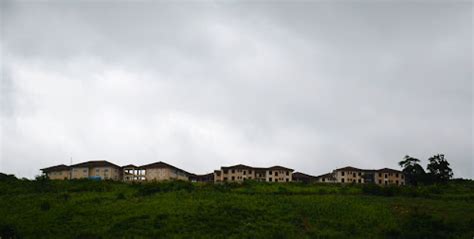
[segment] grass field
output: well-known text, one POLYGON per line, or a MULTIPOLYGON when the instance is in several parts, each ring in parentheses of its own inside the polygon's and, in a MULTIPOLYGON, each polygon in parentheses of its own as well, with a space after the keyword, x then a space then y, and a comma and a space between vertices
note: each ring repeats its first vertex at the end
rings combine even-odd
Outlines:
POLYGON ((273 184, 250 182, 242 184, 196 184, 184 182, 173 182, 138 184, 134 185, 116 182, 76 181, 48 181, 7 180, 0 182, 0 235, 5 238, 280 238, 470 238, 474 237, 474 181, 451 182, 446 185, 414 187, 384 188, 373 186, 322 184, 307 185, 294 183, 282 184, 273 184))

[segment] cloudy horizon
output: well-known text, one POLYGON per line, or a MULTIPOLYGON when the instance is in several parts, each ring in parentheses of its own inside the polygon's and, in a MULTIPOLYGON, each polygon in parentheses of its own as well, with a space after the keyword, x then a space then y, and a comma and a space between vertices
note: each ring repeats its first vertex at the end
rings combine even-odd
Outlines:
POLYGON ((132 163, 139 165, 163 161, 193 173, 204 174, 226 165, 245 164, 256 166, 282 165, 309 174, 319 175, 347 165, 362 168, 399 168, 397 163, 406 155, 419 158, 426 167, 428 157, 443 152, 454 170, 454 177, 474 178, 473 152, 472 3, 468 2, 336 2, 222 2, 218 1, 172 2, 49 1, 31 2, 6 0, 1 2, 0 171, 31 178, 40 173, 39 169, 50 166, 100 159, 123 165, 132 163))

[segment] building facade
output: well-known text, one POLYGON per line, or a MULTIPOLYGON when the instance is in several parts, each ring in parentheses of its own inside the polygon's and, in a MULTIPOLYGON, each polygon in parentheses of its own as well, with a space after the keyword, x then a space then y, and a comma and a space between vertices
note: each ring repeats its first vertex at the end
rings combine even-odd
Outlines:
POLYGON ((71 173, 70 166, 69 166, 62 164, 60 165, 58 165, 46 168, 41 169, 41 170, 45 176, 46 175, 49 179, 56 180, 66 180, 71 178, 71 173))
POLYGON ((188 181, 191 173, 166 163, 160 161, 160 162, 153 163, 138 167, 140 170, 144 170, 144 177, 145 181, 156 181, 177 180, 181 180, 188 181))
POLYGON ((348 167, 340 168, 333 171, 333 175, 336 182, 341 183, 353 183, 357 184, 374 183, 378 185, 405 185, 405 177, 402 171, 386 168, 376 170, 368 169, 361 169, 352 167, 348 167))
POLYGON ((83 179, 90 178, 88 179, 109 180, 122 180, 122 168, 119 166, 114 164, 107 161, 89 161, 81 163, 75 164, 70 166, 71 172, 71 179, 83 179))
POLYGON ((247 180, 251 180, 269 182, 291 182, 293 169, 286 168, 281 166, 275 166, 267 168, 252 167, 246 165, 241 164, 227 167, 223 167, 219 170, 214 170, 214 182, 242 182, 247 180))

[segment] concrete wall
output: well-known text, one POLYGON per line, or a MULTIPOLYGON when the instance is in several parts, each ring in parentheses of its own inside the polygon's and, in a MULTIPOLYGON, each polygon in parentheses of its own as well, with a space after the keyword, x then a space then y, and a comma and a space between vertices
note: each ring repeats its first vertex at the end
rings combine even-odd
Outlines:
POLYGON ((61 180, 70 179, 70 170, 61 170, 63 171, 58 171, 46 173, 47 177, 52 180, 61 180))
POLYGON ((291 171, 281 170, 267 170, 266 173, 266 181, 269 182, 291 182, 292 180, 292 175, 291 171))
POLYGON ((292 182, 292 172, 284 170, 267 170, 264 172, 257 172, 253 169, 227 169, 225 170, 220 170, 221 173, 220 176, 214 173, 215 178, 214 179, 215 182, 242 182, 246 180, 258 180, 270 182, 292 182), (261 176, 257 175, 259 174, 264 174, 261 176))
POLYGON ((379 185, 405 185, 405 177, 402 173, 398 173, 392 172, 393 173, 385 172, 376 172, 374 176, 375 183, 379 185))
POLYGON ((342 170, 344 171, 337 171, 335 172, 336 180, 337 182, 342 183, 365 183, 363 178, 364 172, 358 171, 342 170))
POLYGON ((121 180, 121 170, 117 168, 113 167, 90 167, 92 168, 84 167, 78 167, 76 168, 72 168, 71 177, 73 179, 82 179, 92 177, 99 177, 104 180, 108 179, 113 180, 121 180))
POLYGON ((89 176, 89 168, 85 167, 75 167, 70 170, 72 170, 71 175, 71 179, 79 179, 88 178, 89 176))
POLYGON ((188 176, 183 172, 170 168, 149 168, 145 170, 145 179, 148 181, 155 181, 174 180, 183 180, 187 181, 188 180, 188 176))
POLYGON ((120 180, 121 178, 121 174, 119 169, 114 167, 91 167, 93 168, 89 168, 89 177, 99 177, 104 180, 120 180))

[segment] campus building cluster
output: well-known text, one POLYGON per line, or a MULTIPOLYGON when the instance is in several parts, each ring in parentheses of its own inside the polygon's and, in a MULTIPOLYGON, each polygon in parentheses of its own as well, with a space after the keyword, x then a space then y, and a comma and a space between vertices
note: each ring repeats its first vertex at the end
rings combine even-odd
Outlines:
POLYGON ((387 168, 379 169, 362 169, 351 167, 338 168, 329 173, 324 174, 317 176, 296 172, 292 169, 280 166, 264 167, 254 167, 241 164, 221 168, 211 173, 200 175, 194 174, 164 162, 157 162, 140 166, 131 164, 123 166, 119 166, 107 161, 88 161, 67 166, 63 164, 41 169, 44 175, 51 179, 61 180, 78 179, 112 180, 130 182, 143 182, 156 181, 179 180, 195 182, 242 182, 246 180, 251 180, 263 182, 274 182, 278 183, 291 182, 320 183, 346 183, 361 184, 374 183, 380 185, 405 185, 405 176, 401 171, 387 168))

